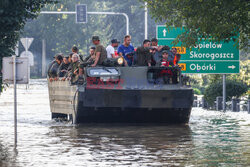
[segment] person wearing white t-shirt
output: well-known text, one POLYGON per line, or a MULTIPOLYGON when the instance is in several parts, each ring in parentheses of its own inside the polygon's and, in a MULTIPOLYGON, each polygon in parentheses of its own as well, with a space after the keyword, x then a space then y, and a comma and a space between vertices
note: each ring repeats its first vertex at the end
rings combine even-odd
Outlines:
POLYGON ((107 46, 109 47, 106 48, 107 54, 107 58, 115 58, 115 49, 114 48, 119 46, 117 45, 121 42, 117 41, 117 39, 113 39, 112 41, 111 39, 111 44, 107 46))

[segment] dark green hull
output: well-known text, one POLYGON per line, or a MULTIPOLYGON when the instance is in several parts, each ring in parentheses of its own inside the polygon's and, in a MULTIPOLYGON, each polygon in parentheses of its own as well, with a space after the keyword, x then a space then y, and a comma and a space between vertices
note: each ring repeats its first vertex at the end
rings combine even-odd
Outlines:
POLYGON ((80 92, 79 96, 77 122, 86 123, 188 123, 190 115, 193 99, 193 94, 192 89, 180 90, 126 90, 92 89, 88 89, 84 92, 80 92))

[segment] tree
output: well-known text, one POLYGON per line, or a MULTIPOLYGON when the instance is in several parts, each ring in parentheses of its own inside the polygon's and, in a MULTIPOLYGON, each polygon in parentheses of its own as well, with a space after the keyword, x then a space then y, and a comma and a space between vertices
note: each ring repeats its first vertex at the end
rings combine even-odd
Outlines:
MULTIPOLYGON (((29 19, 33 19, 37 17, 37 15, 40 10, 46 3, 51 3, 55 1, 53 0, 25 0, 21 1, 15 0, 1 0, 0 3, 0 35, 0 72, 2 68, 2 58, 7 56, 11 56, 14 52, 14 49, 19 38, 20 33, 24 26, 26 21, 29 19)), ((0 93, 2 89, 2 79, 0 76, 0 93)))
POLYGON ((174 43, 177 44, 180 40, 184 46, 189 47, 193 47, 203 38, 210 40, 214 42, 218 42, 222 41, 227 42, 232 39, 236 42, 236 46, 240 40, 240 47, 246 50, 249 48, 249 34, 250 30, 249 19, 249 8, 250 4, 248 0, 163 0, 141 0, 148 3, 148 7, 150 11, 152 16, 158 21, 164 21, 167 27, 173 26, 177 27, 181 27, 185 26, 185 32, 177 37, 174 43))
POLYGON ((238 74, 228 75, 230 76, 226 77, 232 80, 235 80, 242 81, 248 84, 249 87, 250 85, 250 70, 249 63, 250 65, 250 60, 245 60, 247 61, 241 61, 240 64, 240 73, 238 74))

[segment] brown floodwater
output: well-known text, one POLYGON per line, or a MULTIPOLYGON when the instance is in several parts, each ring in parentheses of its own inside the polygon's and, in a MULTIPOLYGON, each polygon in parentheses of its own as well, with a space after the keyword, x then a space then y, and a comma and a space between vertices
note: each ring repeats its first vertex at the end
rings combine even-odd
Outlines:
POLYGON ((73 125, 69 122, 58 122, 51 119, 48 95, 48 90, 46 80, 39 79, 37 80, 31 80, 29 87, 22 85, 18 85, 18 141, 17 150, 14 149, 13 104, 13 88, 9 87, 0 95, 0 167, 46 167, 67 166, 71 167, 80 166, 99 166, 103 167, 108 166, 148 166, 152 167, 171 166, 241 166, 243 167, 250 166, 250 114, 243 112, 236 113, 230 112, 207 111, 200 108, 193 108, 189 125, 145 125, 93 124, 73 125))

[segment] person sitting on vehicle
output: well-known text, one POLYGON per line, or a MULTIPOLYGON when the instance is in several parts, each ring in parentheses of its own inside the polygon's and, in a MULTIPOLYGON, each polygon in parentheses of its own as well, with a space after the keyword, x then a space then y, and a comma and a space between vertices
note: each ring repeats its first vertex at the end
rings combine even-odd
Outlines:
POLYGON ((174 59, 174 65, 178 65, 179 62, 181 58, 181 55, 180 54, 176 54, 175 58, 174 59))
POLYGON ((124 40, 123 44, 121 44, 118 48, 118 53, 120 57, 121 55, 124 59, 125 66, 131 66, 133 61, 134 49, 134 48, 131 44, 131 37, 130 35, 126 35, 124 38, 124 40))
POLYGON ((157 49, 157 51, 161 51, 163 47, 164 46, 158 46, 158 39, 154 38, 152 38, 151 43, 151 45, 152 47, 157 49))
MULTIPOLYGON (((162 58, 160 64, 158 64, 158 66, 165 67, 169 67, 173 66, 173 63, 172 62, 168 60, 169 55, 167 50, 163 50, 162 53, 162 58)), ((160 72, 160 76, 164 78, 163 79, 165 83, 169 83, 169 79, 171 78, 173 74, 171 70, 169 69, 165 69, 160 72)))
POLYGON ((169 57, 169 61, 172 61, 174 64, 174 60, 177 54, 177 49, 174 47, 172 47, 171 51, 172 55, 173 56, 169 57))
POLYGON ((50 79, 50 81, 57 80, 58 74, 57 76, 57 72, 59 68, 59 67, 63 60, 63 54, 59 54, 55 57, 55 61, 56 61, 51 67, 48 72, 48 75, 50 79))
POLYGON ((52 57, 55 59, 53 61, 49 63, 47 73, 50 78, 50 71, 52 66, 56 63, 57 63, 56 58, 57 56, 52 57))
POLYGON ((73 53, 77 53, 79 56, 79 60, 82 61, 83 61, 83 55, 79 54, 79 49, 75 46, 73 46, 71 50, 72 50, 73 53))
POLYGON ((72 57, 74 53, 70 53, 68 57, 69 64, 70 63, 72 63, 72 57))
POLYGON ((78 81, 79 67, 80 64, 79 55, 75 53, 72 55, 72 68, 70 72, 69 71, 69 76, 68 76, 71 81, 72 84, 74 84, 78 81))
POLYGON ((118 47, 119 42, 120 43, 117 39, 113 39, 112 41, 111 39, 111 45, 108 45, 107 49, 106 47, 107 54, 107 58, 115 58, 116 57, 115 52, 115 47, 118 47))
POLYGON ((79 84, 83 84, 84 81, 83 76, 84 71, 84 67, 88 67, 86 66, 91 65, 95 62, 95 49, 96 49, 95 47, 91 47, 89 51, 89 56, 88 56, 83 60, 84 61, 80 63, 79 70, 79 77, 78 82, 79 84))
POLYGON ((65 56, 64 58, 63 56, 63 61, 60 65, 58 69, 58 75, 59 77, 63 77, 66 76, 67 72, 68 74, 68 69, 70 64, 69 59, 68 61, 69 56, 65 56))
POLYGON ((157 48, 158 44, 158 40, 156 38, 152 38, 151 41, 151 46, 156 46, 157 48))
POLYGON ((78 55, 78 51, 79 51, 77 47, 75 46, 74 45, 71 49, 72 53, 77 53, 78 55))
POLYGON ((141 66, 151 66, 151 56, 152 56, 150 52, 150 40, 147 40, 147 39, 143 41, 143 46, 137 48, 136 52, 136 56, 135 56, 136 58, 134 60, 136 65, 141 66))
POLYGON ((74 53, 70 53, 68 59, 68 60, 70 64, 68 68, 68 71, 71 71, 72 67, 72 57, 74 53))
MULTIPOLYGON (((151 57, 151 66, 155 66, 156 64, 156 60, 154 59, 154 55, 155 55, 157 51, 158 53, 157 47, 153 46, 152 46, 148 49, 150 49, 151 57)), ((159 59, 158 61, 160 61, 159 59)))
POLYGON ((160 62, 159 64, 158 62, 158 66, 162 66, 169 67, 170 65, 170 67, 174 64, 172 62, 168 60, 169 54, 167 50, 163 50, 162 53, 162 58, 160 62))
POLYGON ((151 48, 153 48, 152 51, 154 48, 154 53, 152 55, 152 64, 155 65, 159 63, 160 63, 162 56, 162 50, 164 50, 163 47, 165 46, 158 46, 158 40, 156 38, 152 38, 151 43, 151 48))
POLYGON ((86 64, 85 67, 87 64, 91 64, 90 65, 94 63, 95 59, 95 47, 91 47, 89 51, 89 56, 88 56, 82 61, 84 62, 80 64, 86 64))
POLYGON ((91 48, 90 46, 89 52, 89 56, 94 56, 95 55, 95 51, 96 47, 92 46, 91 48))
POLYGON ((80 63, 80 67, 79 72, 80 75, 83 74, 82 70, 84 69, 82 68, 89 66, 87 65, 92 65, 95 61, 95 47, 91 47, 89 51, 89 56, 88 56, 83 60, 84 61, 80 63))
POLYGON ((67 70, 66 74, 64 76, 62 79, 63 81, 67 79, 69 75, 69 74, 71 71, 73 62, 72 61, 72 57, 74 53, 70 53, 69 56, 65 56, 69 58, 67 59, 69 64, 67 70))
MULTIPOLYGON (((178 83, 178 74, 179 74, 178 70, 174 70, 173 73, 173 78, 172 76, 173 83, 178 83)), ((179 60, 180 62, 181 55, 180 54, 176 54, 174 61, 174 66, 178 66, 179 60)))
POLYGON ((95 47, 94 57, 95 55, 94 62, 91 66, 94 67, 98 65, 102 65, 105 59, 107 59, 107 52, 105 48, 104 49, 103 45, 100 44, 100 40, 98 36, 93 36, 92 39, 93 44, 97 47, 95 47))

